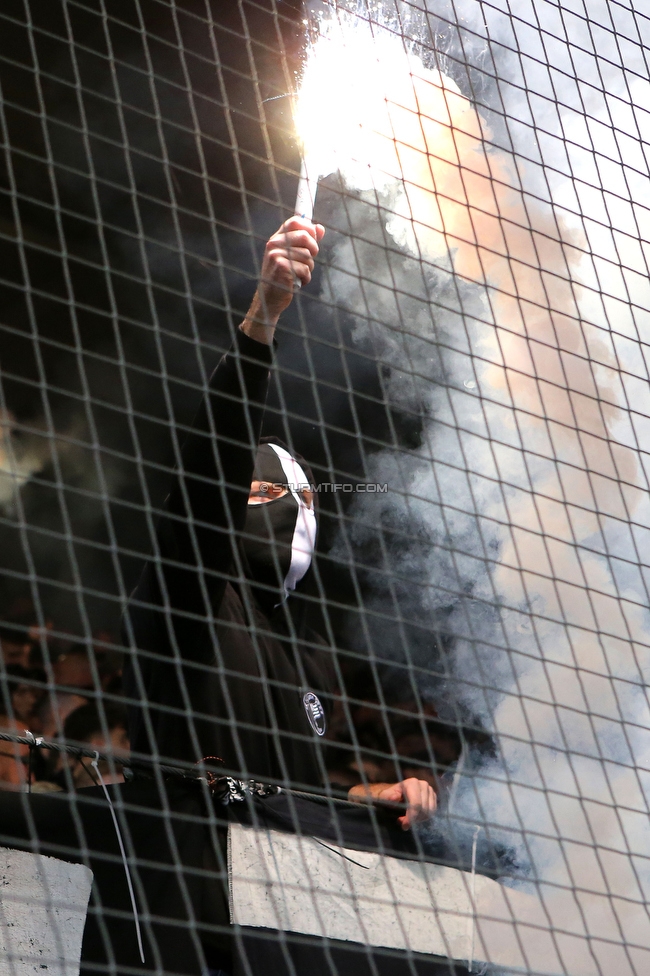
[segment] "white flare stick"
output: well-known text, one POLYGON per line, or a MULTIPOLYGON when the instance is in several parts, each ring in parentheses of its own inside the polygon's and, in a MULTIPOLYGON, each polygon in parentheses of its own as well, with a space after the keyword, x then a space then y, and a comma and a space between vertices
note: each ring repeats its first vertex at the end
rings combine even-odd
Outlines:
MULTIPOLYGON (((317 178, 315 181, 311 179, 308 171, 306 158, 302 157, 301 168, 298 186, 295 208, 295 213, 312 221, 314 209, 314 200, 317 187, 317 178)), ((301 286, 300 280, 296 279, 295 284, 295 289, 299 290, 301 286)))
POLYGON ((307 160, 303 157, 301 164, 301 170, 299 179, 295 209, 296 214, 311 220, 313 217, 315 196, 317 185, 317 177, 315 180, 309 175, 307 165, 307 160))

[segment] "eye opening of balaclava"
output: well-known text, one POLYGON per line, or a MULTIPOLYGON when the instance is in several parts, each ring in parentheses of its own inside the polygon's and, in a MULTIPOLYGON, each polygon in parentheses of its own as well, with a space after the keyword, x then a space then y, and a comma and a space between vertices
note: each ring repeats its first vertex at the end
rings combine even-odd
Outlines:
POLYGON ((285 494, 257 504, 249 504, 244 530, 242 546, 253 582, 281 593, 278 602, 283 601, 304 577, 310 566, 315 546, 317 524, 314 509, 307 506, 299 487, 311 484, 304 467, 281 443, 270 441, 261 444, 258 448, 252 480, 270 484, 283 484, 289 489, 285 494))

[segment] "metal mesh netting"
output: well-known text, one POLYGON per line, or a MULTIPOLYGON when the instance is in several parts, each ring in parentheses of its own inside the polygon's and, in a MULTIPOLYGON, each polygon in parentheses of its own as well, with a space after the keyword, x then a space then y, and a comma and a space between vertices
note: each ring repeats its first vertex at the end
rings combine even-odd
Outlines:
POLYGON ((647 435, 650 413, 646 344, 650 333, 647 226, 650 16, 641 0, 170 0, 4 0, 0 9, 0 857, 0 973, 136 973, 441 976, 459 972, 639 976, 650 971, 648 780, 650 766, 647 435), (294 232, 317 238, 322 238, 310 283, 299 251, 272 347, 268 239, 282 252, 294 232))

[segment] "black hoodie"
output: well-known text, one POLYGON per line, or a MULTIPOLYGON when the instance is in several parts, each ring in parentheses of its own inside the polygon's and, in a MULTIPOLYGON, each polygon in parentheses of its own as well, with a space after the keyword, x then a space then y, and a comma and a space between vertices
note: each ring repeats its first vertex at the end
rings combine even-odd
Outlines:
POLYGON ((125 666, 125 691, 129 700, 129 730, 133 752, 194 763, 205 757, 220 757, 229 771, 248 777, 306 786, 323 784, 325 775, 320 737, 310 723, 304 699, 313 704, 313 693, 324 703, 331 688, 331 655, 317 635, 307 630, 284 603, 276 608, 245 581, 247 569, 241 543, 267 394, 272 349, 238 331, 232 348, 221 360, 212 377, 209 392, 181 451, 181 462, 156 531, 156 547, 131 598, 125 621, 124 645, 131 648, 125 666))

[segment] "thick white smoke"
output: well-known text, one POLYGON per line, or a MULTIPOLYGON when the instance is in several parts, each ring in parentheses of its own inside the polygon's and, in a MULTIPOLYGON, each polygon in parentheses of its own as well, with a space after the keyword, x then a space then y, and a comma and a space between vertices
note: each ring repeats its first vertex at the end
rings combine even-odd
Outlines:
POLYGON ((366 19, 344 15, 318 45, 336 45, 337 91, 349 91, 345 111, 366 110, 366 131, 354 132, 347 117, 335 162, 349 185, 361 191, 339 216, 345 237, 328 278, 329 297, 357 315, 357 336, 391 367, 386 399, 422 417, 422 444, 416 451, 385 450, 373 459, 379 480, 391 482, 391 496, 360 496, 341 556, 365 543, 382 523, 393 531, 384 589, 370 609, 380 616, 373 642, 380 657, 399 657, 400 628, 387 626, 392 615, 408 616, 409 602, 435 619, 442 611, 456 648, 445 668, 422 639, 408 647, 413 665, 440 671, 429 692, 478 716, 498 735, 499 760, 464 777, 455 812, 519 848, 559 933, 557 960, 528 960, 534 972, 639 974, 650 969, 648 790, 650 786, 650 720, 645 682, 650 668, 647 545, 650 518, 643 442, 650 414, 650 394, 644 352, 650 333, 646 227, 650 90, 642 45, 650 43, 650 21, 623 4, 519 2, 487 5, 477 0, 427 0, 426 10, 387 2, 357 7, 366 19), (425 46, 405 45, 395 27, 409 29, 425 46), (483 108, 468 98, 480 81, 483 108), (425 45, 432 40, 445 50, 442 61, 425 45))

